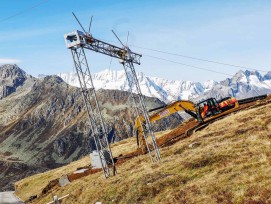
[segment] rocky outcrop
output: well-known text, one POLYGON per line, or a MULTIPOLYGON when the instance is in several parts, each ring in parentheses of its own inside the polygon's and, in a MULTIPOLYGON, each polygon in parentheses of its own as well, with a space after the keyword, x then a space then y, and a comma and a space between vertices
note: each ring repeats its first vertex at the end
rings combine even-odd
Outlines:
POLYGON ((11 94, 17 90, 17 88, 21 87, 25 82, 29 76, 21 69, 16 65, 4 65, 0 66, 0 97, 1 99, 11 94))

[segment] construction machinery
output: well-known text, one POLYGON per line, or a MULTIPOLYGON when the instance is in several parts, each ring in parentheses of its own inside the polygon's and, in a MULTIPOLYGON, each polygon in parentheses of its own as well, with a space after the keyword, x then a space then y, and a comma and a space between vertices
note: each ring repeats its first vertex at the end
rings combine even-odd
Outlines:
MULTIPOLYGON (((214 98, 209 98, 200 102, 196 104, 190 101, 186 100, 179 100, 157 108, 149 110, 149 112, 160 110, 149 117, 150 122, 152 123, 166 117, 170 116, 170 115, 179 111, 184 111, 199 122, 199 124, 203 124, 222 116, 232 112, 239 108, 239 104, 235 97, 228 97, 218 101, 214 98)), ((144 127, 145 119, 141 114, 135 121, 135 125, 137 142, 138 147, 145 153, 145 144, 146 142, 142 134, 144 127)))

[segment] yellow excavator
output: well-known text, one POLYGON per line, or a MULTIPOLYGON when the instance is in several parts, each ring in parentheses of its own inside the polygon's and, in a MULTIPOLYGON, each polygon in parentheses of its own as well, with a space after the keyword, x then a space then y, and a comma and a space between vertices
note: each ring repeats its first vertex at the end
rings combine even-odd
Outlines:
MULTIPOLYGON (((188 114, 194 118, 200 123, 205 123, 221 116, 229 113, 234 111, 240 107, 236 98, 231 97, 227 97, 218 101, 214 98, 209 98, 200 102, 196 104, 190 101, 186 100, 181 100, 170 103, 164 106, 149 110, 149 112, 160 110, 149 117, 151 123, 159 120, 179 111, 184 111, 188 114)), ((146 144, 143 134, 145 127, 145 118, 141 115, 135 119, 135 124, 137 143, 138 147, 144 151, 146 144)))

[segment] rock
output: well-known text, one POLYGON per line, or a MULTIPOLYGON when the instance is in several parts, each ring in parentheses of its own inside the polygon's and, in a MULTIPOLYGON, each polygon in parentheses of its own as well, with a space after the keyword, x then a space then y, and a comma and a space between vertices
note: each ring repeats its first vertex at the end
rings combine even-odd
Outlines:
POLYGON ((70 182, 67 176, 68 175, 64 175, 60 177, 59 181, 59 185, 62 187, 68 184, 70 184, 70 182))
POLYGON ((195 148, 199 146, 200 146, 201 143, 197 142, 194 142, 188 145, 189 148, 195 148))
POLYGON ((27 79, 31 77, 30 76, 26 76, 28 75, 16 65, 3 65, 1 66, 0 67, 0 91, 2 88, 2 91, 0 93, 2 98, 6 97, 15 92, 18 87, 22 86, 27 79))

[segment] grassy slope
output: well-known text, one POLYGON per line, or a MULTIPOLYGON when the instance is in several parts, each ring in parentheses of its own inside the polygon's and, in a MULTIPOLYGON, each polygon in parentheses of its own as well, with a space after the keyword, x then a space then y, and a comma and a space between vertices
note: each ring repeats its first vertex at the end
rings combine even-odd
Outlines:
MULTIPOLYGON (((150 164, 148 155, 141 156, 130 160, 118 167, 118 175, 105 180, 103 176, 100 172, 78 180, 62 188, 58 187, 54 188, 53 193, 62 196, 69 193, 70 197, 65 199, 65 203, 94 203, 98 201, 105 203, 215 203, 271 203, 271 103, 269 105, 248 110, 233 114, 210 125, 205 129, 177 143, 172 146, 161 149, 162 157, 161 163, 150 164), (193 143, 192 147, 188 146, 193 143)), ((46 173, 35 175, 20 181, 17 184, 18 188, 17 195, 25 199, 30 195, 37 194, 42 186, 46 185, 50 179, 51 179, 72 170, 78 165, 82 165, 88 163, 86 158, 78 163, 72 163, 73 167, 63 167, 46 173)), ((118 153, 129 150, 129 144, 134 145, 135 139, 128 139, 114 146, 113 151, 118 153)), ((50 194, 45 197, 39 199, 34 203, 45 203, 52 199, 50 194)))

